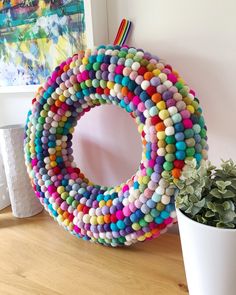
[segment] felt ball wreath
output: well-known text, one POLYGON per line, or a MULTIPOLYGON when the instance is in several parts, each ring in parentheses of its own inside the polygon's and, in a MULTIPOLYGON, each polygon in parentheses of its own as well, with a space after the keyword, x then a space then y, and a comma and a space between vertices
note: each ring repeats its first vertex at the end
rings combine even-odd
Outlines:
POLYGON ((174 201, 174 189, 163 176, 168 172, 178 179, 185 164, 185 159, 194 158, 199 162, 207 157, 206 128, 199 103, 194 93, 173 68, 157 57, 138 49, 132 47, 113 45, 106 46, 102 45, 92 50, 80 51, 72 57, 63 62, 54 70, 44 86, 40 88, 32 102, 32 109, 29 113, 26 126, 24 147, 27 169, 36 195, 49 213, 63 226, 70 232, 80 238, 110 246, 130 245, 138 241, 150 240, 157 237, 176 221, 176 215, 174 201), (106 187, 94 184, 86 178, 73 161, 72 148, 72 135, 78 120, 92 108, 104 104, 114 104, 126 110, 136 122, 142 141, 142 158, 137 172, 126 182, 114 187, 106 187))

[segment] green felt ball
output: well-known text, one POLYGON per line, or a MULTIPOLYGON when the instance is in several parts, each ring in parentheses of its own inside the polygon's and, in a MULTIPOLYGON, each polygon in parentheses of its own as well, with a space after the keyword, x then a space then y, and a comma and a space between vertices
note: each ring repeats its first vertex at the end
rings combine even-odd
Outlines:
POLYGON ((173 169, 173 163, 171 162, 165 162, 163 165, 164 170, 169 171, 173 169))
POLYGON ((99 87, 100 83, 98 79, 93 79, 92 82, 92 86, 95 88, 99 87))
POLYGON ((152 175, 153 171, 153 169, 149 167, 146 169, 146 172, 147 176, 151 177, 150 176, 152 175))
POLYGON ((194 131, 191 129, 185 129, 184 132, 185 138, 192 138, 194 135, 194 131))
POLYGON ((194 156, 195 152, 195 148, 191 147, 190 147, 186 149, 186 154, 189 158, 190 157, 194 156))
POLYGON ((96 72, 97 71, 100 69, 100 65, 102 65, 98 62, 96 62, 93 64, 93 68, 96 72))
POLYGON ((183 84, 181 82, 177 82, 176 84, 175 82, 175 88, 176 86, 179 92, 183 87, 183 84))
POLYGON ((169 153, 165 155, 165 160, 168 162, 173 162, 175 159, 175 155, 173 153, 169 153))
POLYGON ((203 138, 207 137, 206 136, 206 131, 203 127, 200 132, 200 136, 203 138))
POLYGON ((148 223, 143 219, 140 219, 139 224, 142 228, 143 227, 147 226, 148 223))
POLYGON ((166 136, 165 140, 167 144, 171 144, 175 143, 175 138, 172 134, 172 136, 166 136))

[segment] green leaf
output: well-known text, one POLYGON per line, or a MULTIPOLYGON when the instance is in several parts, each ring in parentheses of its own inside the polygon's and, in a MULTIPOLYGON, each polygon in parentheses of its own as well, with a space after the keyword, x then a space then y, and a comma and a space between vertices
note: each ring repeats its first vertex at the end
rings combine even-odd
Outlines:
POLYGON ((197 197, 198 196, 192 195, 191 196, 190 194, 189 199, 192 203, 196 204, 199 200, 197 197))
POLYGON ((231 209, 231 203, 227 201, 226 201, 222 204, 225 211, 226 210, 227 210, 231 209))
POLYGON ((221 199, 222 197, 222 196, 218 189, 217 188, 213 188, 210 192, 211 195, 217 198, 221 199))
POLYGON ((223 196, 223 198, 228 199, 235 197, 235 195, 232 191, 228 190, 227 189, 223 196))
POLYGON ((214 212, 216 212, 216 209, 214 203, 210 202, 207 202, 206 204, 208 209, 209 209, 214 212))
POLYGON ((206 211, 205 216, 205 217, 209 218, 215 216, 215 213, 212 211, 206 211))
POLYGON ((195 202, 195 206, 200 208, 204 207, 205 203, 205 199, 203 199, 201 200, 196 203, 195 202))
POLYGON ((235 190, 236 188, 236 179, 232 179, 231 181, 231 185, 235 190))
POLYGON ((227 213, 226 213, 222 216, 222 220, 226 223, 227 222, 232 222, 236 216, 236 213, 232 211, 228 210, 227 213))

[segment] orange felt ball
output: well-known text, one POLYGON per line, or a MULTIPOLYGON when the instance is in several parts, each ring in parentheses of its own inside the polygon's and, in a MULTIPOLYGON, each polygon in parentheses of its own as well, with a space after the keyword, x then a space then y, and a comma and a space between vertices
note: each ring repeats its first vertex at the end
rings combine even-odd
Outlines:
POLYGON ((156 93, 154 94, 153 94, 151 98, 153 102, 158 103, 160 101, 161 101, 162 98, 160 93, 156 93))
POLYGON ((150 79, 154 76, 152 72, 146 72, 144 75, 144 80, 152 80, 150 79))
POLYGON ((161 123, 157 123, 155 126, 156 131, 160 132, 158 131, 164 131, 165 130, 165 126, 163 122, 159 122, 161 123))
POLYGON ((181 169, 175 168, 172 170, 172 176, 177 179, 181 176, 181 169))

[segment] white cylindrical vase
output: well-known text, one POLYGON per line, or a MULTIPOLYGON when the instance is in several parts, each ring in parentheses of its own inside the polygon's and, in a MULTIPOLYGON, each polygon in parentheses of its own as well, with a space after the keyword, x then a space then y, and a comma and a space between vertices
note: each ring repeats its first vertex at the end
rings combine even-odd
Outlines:
POLYGON ((24 127, 21 125, 10 125, 6 126, 0 127, 0 144, 7 182, 13 215, 20 218, 32 216, 41 212, 43 208, 38 199, 36 198, 32 188, 30 182, 26 169, 24 158, 23 144, 24 138, 24 127))
POLYGON ((7 185, 5 172, 3 162, 1 152, 1 148, 0 150, 0 210, 5 208, 10 205, 10 201, 8 191, 8 189, 7 185))
POLYGON ((190 295, 236 295, 236 290, 236 229, 226 229, 218 228, 202 224, 192 220, 185 215, 177 208, 177 215, 179 227, 184 262, 188 286, 190 295))

